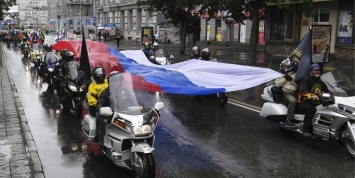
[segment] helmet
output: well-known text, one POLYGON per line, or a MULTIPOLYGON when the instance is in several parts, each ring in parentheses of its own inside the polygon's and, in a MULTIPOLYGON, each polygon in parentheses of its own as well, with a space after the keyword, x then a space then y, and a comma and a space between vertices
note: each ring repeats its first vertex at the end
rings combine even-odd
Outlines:
POLYGON ((63 60, 69 61, 74 60, 74 56, 73 52, 72 52, 67 49, 63 49, 60 53, 60 55, 61 55, 63 60))
POLYGON ((205 48, 202 50, 201 57, 203 60, 208 60, 210 56, 210 53, 208 48, 205 48))
POLYGON ((197 51, 199 52, 199 50, 198 46, 194 46, 192 49, 193 54, 196 50, 197 51))
POLYGON ((104 78, 105 80, 106 74, 105 69, 100 66, 98 66, 92 69, 92 75, 94 79, 96 82, 97 83, 104 83, 104 78))
POLYGON ((311 65, 311 70, 320 70, 321 69, 321 65, 317 63, 315 63, 311 65))
POLYGON ((296 69, 295 67, 295 63, 291 59, 287 58, 288 59, 283 60, 280 65, 280 72, 283 73, 287 73, 296 69))
POLYGON ((43 44, 43 49, 47 51, 48 47, 48 44, 44 43, 46 44, 43 44))
POLYGON ((33 43, 38 43, 38 41, 36 40, 34 40, 33 43))
POLYGON ((47 50, 48 51, 52 51, 53 50, 52 45, 53 44, 49 44, 47 50))
POLYGON ((153 48, 156 49, 160 48, 159 47, 159 43, 158 42, 154 42, 153 44, 153 48))
POLYGON ((23 41, 27 41, 27 38, 25 37, 23 37, 23 41))

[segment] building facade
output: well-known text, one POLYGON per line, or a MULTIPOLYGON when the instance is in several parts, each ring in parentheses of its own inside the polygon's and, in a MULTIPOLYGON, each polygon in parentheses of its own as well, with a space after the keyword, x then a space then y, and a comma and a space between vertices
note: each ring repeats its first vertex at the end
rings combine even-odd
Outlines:
POLYGON ((321 1, 316 1, 313 3, 314 11, 318 16, 314 18, 308 17, 305 14, 297 12, 282 10, 272 6, 267 7, 266 14, 266 25, 265 32, 266 50, 270 53, 275 53, 289 49, 295 49, 301 40, 310 30, 310 25, 317 25, 330 26, 331 30, 330 37, 330 54, 334 54, 336 58, 351 59, 355 59, 354 30, 353 26, 354 12, 354 0, 325 0, 321 1))
POLYGON ((120 32, 124 39, 140 40, 141 36, 141 31, 142 27, 154 27, 154 33, 156 32, 157 18, 157 13, 154 13, 143 8, 138 8, 136 4, 136 0, 99 0, 96 5, 98 10, 97 15, 98 25, 100 26, 119 29, 120 32))
POLYGON ((36 29, 44 27, 47 21, 48 17, 48 10, 47 1, 45 0, 38 0, 32 1, 22 0, 18 0, 18 17, 20 21, 20 25, 24 28, 34 28, 36 29))
POLYGON ((48 19, 49 27, 50 31, 59 31, 63 30, 71 32, 78 31, 82 28, 82 26, 86 29, 93 25, 93 18, 95 9, 93 3, 96 1, 92 0, 48 0, 49 14, 48 19))

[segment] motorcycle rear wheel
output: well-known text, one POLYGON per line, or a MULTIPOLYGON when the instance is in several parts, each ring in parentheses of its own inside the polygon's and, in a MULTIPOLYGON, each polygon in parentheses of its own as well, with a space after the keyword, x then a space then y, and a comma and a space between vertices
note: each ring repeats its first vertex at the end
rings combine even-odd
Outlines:
POLYGON ((355 158, 355 142, 350 139, 346 138, 345 141, 345 146, 350 155, 354 158, 355 158))
POLYGON ((155 176, 155 163, 153 155, 151 153, 149 154, 140 153, 136 153, 135 152, 136 156, 132 155, 132 164, 134 172, 135 178, 154 178, 155 176))

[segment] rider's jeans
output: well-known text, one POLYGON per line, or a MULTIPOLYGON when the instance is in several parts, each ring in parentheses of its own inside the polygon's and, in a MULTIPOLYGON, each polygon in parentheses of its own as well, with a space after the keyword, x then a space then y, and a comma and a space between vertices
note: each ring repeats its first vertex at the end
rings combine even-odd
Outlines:
POLYGON ((316 113, 316 109, 313 105, 306 102, 300 102, 298 105, 298 109, 300 112, 305 114, 303 125, 303 131, 306 132, 312 133, 312 119, 315 113, 316 113))
POLYGON ((296 97, 295 99, 295 94, 293 93, 287 93, 283 92, 283 97, 288 103, 288 108, 287 119, 291 121, 292 120, 294 120, 294 115, 295 109, 297 102, 296 97))

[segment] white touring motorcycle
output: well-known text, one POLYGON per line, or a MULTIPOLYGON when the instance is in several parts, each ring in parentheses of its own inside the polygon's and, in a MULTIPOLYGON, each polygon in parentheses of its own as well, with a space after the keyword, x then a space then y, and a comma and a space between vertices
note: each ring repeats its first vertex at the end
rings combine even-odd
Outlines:
MULTIPOLYGON (((332 72, 328 72, 322 76, 322 80, 327 84, 330 91, 335 94, 343 93, 348 93, 348 96, 344 97, 333 96, 331 93, 324 93, 319 97, 322 104, 317 106, 315 115, 312 120, 313 134, 312 138, 324 140, 340 145, 344 145, 351 156, 355 158, 355 107, 354 84, 344 75, 340 77, 332 72)), ((294 133, 303 134, 302 125, 303 127, 304 114, 297 113, 297 107, 295 114, 295 119, 297 122, 292 126, 285 123, 287 112, 286 102, 275 102, 274 100, 272 90, 273 84, 269 83, 267 87, 265 87, 261 95, 262 99, 266 100, 267 102, 263 104, 260 115, 267 123, 277 126, 281 130, 286 133, 294 133)))
MULTIPOLYGON (((155 138, 154 131, 160 116, 159 111, 164 108, 164 103, 160 102, 156 102, 154 108, 144 106, 140 106, 136 97, 139 91, 133 89, 132 84, 133 86, 131 75, 126 73, 124 74, 118 74, 114 75, 109 78, 109 83, 111 107, 102 107, 99 113, 102 118, 107 122, 105 134, 100 131, 100 135, 103 136, 103 143, 99 143, 100 147, 102 153, 112 160, 112 162, 118 166, 134 171, 136 177, 148 178, 155 177, 155 163, 153 155, 155 138)), ((96 127, 95 118, 88 114, 84 116, 82 123, 82 128, 84 132, 89 138, 93 139, 95 136, 96 127)), ((135 83, 135 88, 143 88, 139 84, 135 83)), ((100 127, 103 126, 102 121, 100 127)), ((140 94, 145 92, 140 91, 140 94)))

